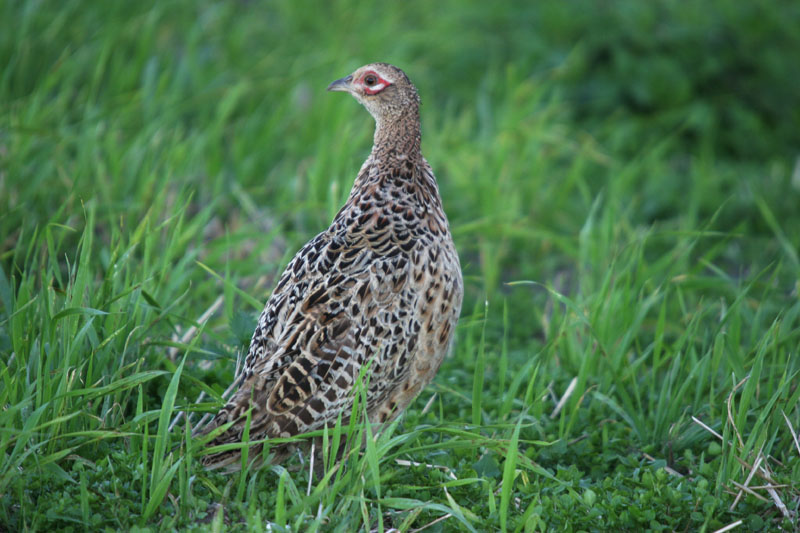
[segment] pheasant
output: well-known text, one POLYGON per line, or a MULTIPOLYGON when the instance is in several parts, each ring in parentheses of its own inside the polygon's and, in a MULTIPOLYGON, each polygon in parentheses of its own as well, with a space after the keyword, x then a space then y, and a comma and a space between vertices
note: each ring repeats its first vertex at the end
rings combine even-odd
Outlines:
MULTIPOLYGON (((358 173, 348 199, 328 227, 300 249, 284 271, 259 318, 243 367, 234 380, 234 395, 201 432, 205 435, 226 424, 232 423, 209 443, 213 445, 241 442, 250 410, 249 439, 256 440, 294 436, 335 424, 339 416, 349 421, 354 399, 354 388, 360 373, 366 369, 366 410, 370 423, 384 423, 397 417, 433 378, 450 347, 462 303, 463 285, 459 261, 432 169, 420 152, 420 102, 417 90, 402 70, 386 63, 372 63, 329 85, 327 90, 348 92, 369 111, 376 121, 373 149, 358 173)), ((206 468, 238 469, 241 463, 240 449, 209 454, 201 459, 206 468)), ((272 447, 274 463, 287 457, 286 445, 272 447)), ((257 456, 260 448, 254 446, 250 457, 257 456)))

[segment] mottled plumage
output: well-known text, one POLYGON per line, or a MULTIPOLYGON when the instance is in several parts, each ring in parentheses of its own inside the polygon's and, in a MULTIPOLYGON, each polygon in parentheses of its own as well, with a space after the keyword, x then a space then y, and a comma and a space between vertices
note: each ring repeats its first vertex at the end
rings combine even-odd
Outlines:
MULTIPOLYGON (((366 394, 368 416, 372 422, 384 422, 396 418, 433 378, 451 344, 462 301, 463 286, 458 256, 454 247, 433 172, 420 152, 419 98, 416 89, 400 69, 382 62, 365 66, 329 86, 329 90, 350 92, 377 120, 373 150, 359 172, 348 199, 328 229, 313 238, 295 256, 281 276, 258 321, 244 365, 235 381, 237 390, 202 433, 233 421, 233 425, 209 444, 241 442, 247 410, 252 406, 250 439, 286 437, 332 425, 341 413, 346 421, 353 405, 352 389, 362 367, 369 363, 369 384, 366 394)), ((237 468, 240 456, 237 450, 204 456, 205 466, 237 468)))

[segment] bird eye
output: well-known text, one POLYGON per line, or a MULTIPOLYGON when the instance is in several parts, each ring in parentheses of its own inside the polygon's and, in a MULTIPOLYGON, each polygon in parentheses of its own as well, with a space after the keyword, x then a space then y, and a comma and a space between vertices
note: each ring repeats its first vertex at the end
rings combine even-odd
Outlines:
POLYGON ((371 74, 367 75, 364 79, 364 83, 368 86, 374 86, 377 81, 377 77, 371 74))

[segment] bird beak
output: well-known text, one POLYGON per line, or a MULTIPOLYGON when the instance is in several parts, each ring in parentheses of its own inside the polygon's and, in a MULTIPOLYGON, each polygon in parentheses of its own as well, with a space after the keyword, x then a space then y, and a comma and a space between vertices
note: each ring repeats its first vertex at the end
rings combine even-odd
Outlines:
POLYGON ((352 79, 352 75, 337 80, 331 83, 327 88, 328 91, 350 91, 352 79))

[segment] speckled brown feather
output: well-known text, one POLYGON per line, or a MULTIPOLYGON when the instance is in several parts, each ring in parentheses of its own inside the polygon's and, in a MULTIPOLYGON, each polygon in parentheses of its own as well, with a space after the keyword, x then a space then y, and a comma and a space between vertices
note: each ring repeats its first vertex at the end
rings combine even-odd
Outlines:
MULTIPOLYGON (((259 319, 234 395, 202 432, 206 434, 231 421, 233 425, 213 440, 210 445, 241 442, 248 410, 251 406, 250 440, 286 437, 322 428, 335 422, 340 413, 346 419, 352 409, 352 389, 362 367, 370 362, 366 412, 372 422, 385 422, 397 416, 433 378, 449 348, 461 307, 463 286, 458 256, 454 247, 433 172, 420 152, 419 100, 416 89, 401 70, 382 62, 364 66, 347 78, 333 83, 329 90, 347 90, 372 113, 377 124, 372 152, 361 168, 348 199, 327 230, 316 236, 297 253, 285 270, 259 319), (369 72, 388 85, 374 95, 366 94, 369 72)), ((241 460, 238 449, 204 456, 202 460, 207 467, 237 469, 241 460)))

